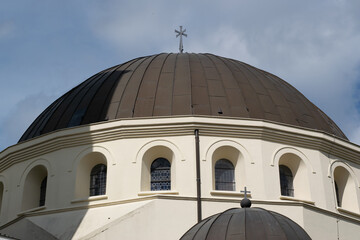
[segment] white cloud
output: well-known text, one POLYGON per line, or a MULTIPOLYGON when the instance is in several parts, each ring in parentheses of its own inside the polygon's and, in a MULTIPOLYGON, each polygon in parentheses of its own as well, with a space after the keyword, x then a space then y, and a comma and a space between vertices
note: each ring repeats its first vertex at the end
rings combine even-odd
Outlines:
POLYGON ((256 56, 250 53, 248 45, 248 40, 243 33, 237 30, 230 26, 219 26, 218 28, 208 33, 204 36, 198 37, 194 39, 189 39, 189 47, 190 51, 199 52, 207 52, 221 55, 225 57, 232 58, 246 62, 250 64, 257 65, 258 63, 256 56), (204 38, 206 40, 204 43, 204 38))

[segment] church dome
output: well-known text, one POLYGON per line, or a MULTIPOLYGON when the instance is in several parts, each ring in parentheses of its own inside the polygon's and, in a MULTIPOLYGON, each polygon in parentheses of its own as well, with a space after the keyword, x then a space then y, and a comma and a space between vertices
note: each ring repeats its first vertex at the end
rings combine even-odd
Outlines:
POLYGON ((304 240, 311 239, 304 229, 290 219, 278 213, 260 208, 233 208, 226 211, 209 217, 203 220, 194 226, 179 239, 182 240, 254 240, 261 239, 284 240, 288 239, 295 240, 299 239, 304 240))
POLYGON ((239 61, 210 54, 180 53, 164 53, 155 55, 137 58, 102 71, 89 78, 59 98, 43 111, 25 132, 19 142, 60 129, 115 119, 136 118, 145 117, 198 116, 223 117, 264 120, 301 127, 324 132, 344 139, 348 139, 337 125, 324 113, 287 82, 274 75, 239 61))

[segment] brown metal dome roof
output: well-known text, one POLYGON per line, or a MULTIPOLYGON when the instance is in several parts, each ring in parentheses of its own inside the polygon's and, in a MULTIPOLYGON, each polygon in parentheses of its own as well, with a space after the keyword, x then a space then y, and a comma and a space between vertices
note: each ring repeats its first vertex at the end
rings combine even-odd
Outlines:
POLYGON ((311 240, 311 239, 304 229, 290 219, 278 213, 259 208, 233 208, 222 213, 211 216, 203 220, 194 226, 179 239, 182 240, 256 240, 260 239, 264 240, 268 239, 275 240, 311 240))
POLYGON ((138 58, 99 72, 65 94, 48 107, 31 125, 22 136, 19 142, 59 129, 114 119, 127 118, 190 115, 219 116, 242 118, 262 119, 319 130, 346 139, 345 135, 332 120, 291 85, 274 75, 239 61, 210 54, 178 53, 164 53, 150 56, 138 58))

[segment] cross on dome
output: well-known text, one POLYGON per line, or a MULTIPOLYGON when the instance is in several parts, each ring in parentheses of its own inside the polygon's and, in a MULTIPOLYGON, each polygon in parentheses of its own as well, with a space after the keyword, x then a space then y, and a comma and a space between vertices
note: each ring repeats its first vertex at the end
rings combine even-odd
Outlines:
POLYGON ((250 208, 252 203, 251 202, 247 197, 247 193, 251 193, 251 192, 247 190, 246 185, 244 188, 244 191, 239 191, 242 193, 244 193, 244 198, 242 199, 240 204, 242 208, 250 208))
POLYGON ((187 34, 185 34, 186 29, 184 29, 183 31, 182 26, 180 26, 180 30, 179 31, 175 29, 175 33, 177 33, 176 37, 179 37, 180 36, 179 51, 181 53, 183 53, 183 45, 182 36, 188 37, 187 36, 187 34))
POLYGON ((247 193, 251 193, 251 191, 248 191, 246 185, 244 188, 244 191, 239 191, 242 193, 244 193, 244 198, 247 198, 247 193))

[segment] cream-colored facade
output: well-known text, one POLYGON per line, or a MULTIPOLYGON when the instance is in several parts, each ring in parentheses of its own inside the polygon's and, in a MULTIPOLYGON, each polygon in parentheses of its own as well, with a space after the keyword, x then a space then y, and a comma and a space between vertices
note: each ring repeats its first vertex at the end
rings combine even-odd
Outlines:
POLYGON ((261 207, 287 216, 303 227, 312 239, 360 239, 360 191, 359 187, 360 171, 360 147, 322 132, 261 120, 192 116, 183 117, 124 119, 110 121, 56 131, 12 146, 0 153, 0 188, 1 192, 0 233, 23 239, 150 239, 165 240, 178 239, 197 222, 196 155, 194 129, 200 129, 200 149, 202 216, 204 218, 232 207, 238 207, 243 195, 240 191, 247 187, 254 207, 261 207), (171 164, 171 191, 150 191, 150 166, 153 160, 160 157, 168 159, 171 164), (214 168, 216 161, 224 158, 232 162, 235 168, 235 191, 215 191, 214 168), (89 196, 90 170, 100 162, 107 166, 106 195, 89 196), (294 173, 294 197, 281 196, 279 173, 279 165, 286 165, 294 173), (46 200, 44 206, 38 207, 41 180, 47 175, 46 200), (341 206, 337 206, 334 180, 337 184, 341 206))

